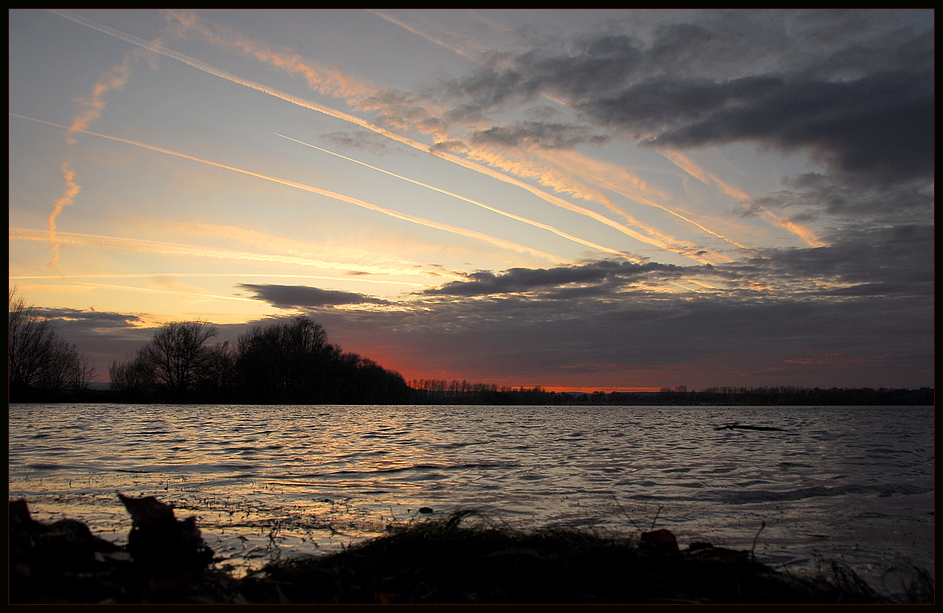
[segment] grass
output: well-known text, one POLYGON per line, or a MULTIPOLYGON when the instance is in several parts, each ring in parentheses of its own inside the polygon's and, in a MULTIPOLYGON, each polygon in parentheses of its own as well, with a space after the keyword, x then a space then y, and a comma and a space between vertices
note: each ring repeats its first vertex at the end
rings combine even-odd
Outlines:
MULTIPOLYGON (((716 548, 707 543, 693 543, 681 551, 668 530, 644 532, 637 538, 572 529, 513 530, 473 511, 462 511, 440 519, 430 518, 390 529, 390 533, 330 555, 304 557, 275 562, 241 580, 215 569, 184 565, 178 554, 158 566, 142 564, 134 555, 93 537, 80 522, 69 520, 48 526, 30 520, 23 502, 21 520, 11 522, 11 603, 87 603, 346 604, 388 604, 673 603, 804 603, 820 604, 933 603, 934 579, 925 571, 909 570, 910 589, 902 599, 880 594, 844 565, 823 563, 817 576, 807 577, 776 571, 756 561, 750 552, 716 548)), ((159 541, 138 540, 137 547, 161 547, 159 541)))
MULTIPOLYGON (((876 592, 847 567, 837 564, 824 565, 817 577, 809 578, 778 572, 754 560, 750 552, 739 552, 698 543, 681 552, 675 545, 568 529, 547 529, 523 532, 499 526, 468 511, 444 519, 423 521, 333 555, 292 560, 272 564, 242 581, 242 595, 251 603, 394 603, 399 604, 592 603, 890 603, 891 599, 876 592)), ((918 575, 908 602, 933 602, 933 583, 928 574, 918 575)))

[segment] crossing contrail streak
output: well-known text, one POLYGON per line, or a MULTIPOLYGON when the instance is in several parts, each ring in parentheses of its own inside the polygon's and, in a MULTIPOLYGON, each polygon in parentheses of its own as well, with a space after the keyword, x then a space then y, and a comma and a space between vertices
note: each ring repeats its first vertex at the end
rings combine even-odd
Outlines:
POLYGON ((92 21, 60 10, 46 9, 74 22, 179 61, 207 73, 273 96, 296 105, 354 124, 408 146, 430 154, 463 167, 525 190, 551 204, 597 221, 641 242, 705 263, 709 263, 696 256, 649 237, 605 216, 560 198, 522 181, 456 155, 432 148, 428 145, 400 135, 353 115, 336 110, 228 73, 188 56, 92 21))
MULTIPOLYGON (((722 253, 699 246, 691 241, 679 239, 639 220, 614 204, 606 194, 590 186, 591 181, 585 181, 585 172, 581 168, 579 180, 573 177, 571 170, 579 165, 561 163, 545 152, 535 153, 529 150, 518 149, 519 155, 511 157, 506 151, 500 152, 494 150, 475 148, 468 154, 492 167, 498 168, 520 177, 530 176, 543 185, 548 185, 558 192, 565 192, 578 198, 598 202, 615 215, 623 219, 628 225, 644 232, 649 238, 650 243, 660 245, 667 250, 685 255, 702 263, 732 262, 732 258, 722 253), (541 161, 535 165, 533 159, 541 161), (547 169, 547 164, 555 168, 547 169)), ((624 194, 638 202, 654 204, 650 201, 626 190, 622 190, 614 186, 613 191, 624 194)))
POLYGON ((510 213, 449 191, 379 168, 363 162, 328 150, 275 132, 275 135, 358 164, 371 169, 455 198, 501 215, 553 233, 567 239, 591 248, 610 253, 641 263, 643 261, 632 257, 623 252, 588 241, 564 232, 552 226, 510 213))
MULTIPOLYGON (((278 274, 245 272, 235 273, 220 273, 216 272, 198 273, 161 272, 159 273, 98 273, 43 275, 19 275, 9 276, 10 280, 78 279, 152 279, 156 277, 179 278, 248 278, 252 277, 273 278, 311 279, 361 283, 365 283, 422 287, 429 287, 431 284, 415 282, 386 280, 365 278, 361 276, 351 277, 298 274, 278 274)), ((463 279, 463 277, 456 275, 457 278, 463 279)))
MULTIPOLYGON (((741 190, 726 183, 716 176, 703 169, 679 151, 663 149, 657 149, 660 153, 684 171, 706 184, 715 187, 744 204, 752 202, 751 198, 741 190)), ((756 215, 771 224, 791 232, 803 240, 808 245, 814 247, 826 246, 815 235, 811 230, 782 218, 764 208, 759 208, 756 215)))
MULTIPOLYGON (((750 249, 728 237, 722 235, 694 220, 668 207, 615 183, 615 179, 605 176, 606 168, 599 168, 604 165, 592 159, 592 164, 598 168, 588 168, 586 163, 579 159, 574 161, 574 157, 584 158, 574 151, 565 153, 555 152, 551 153, 543 152, 542 156, 550 159, 556 163, 580 163, 580 174, 584 177, 588 176, 597 185, 613 191, 641 204, 659 209, 683 221, 716 238, 745 251, 750 251, 750 249)), ((628 174, 624 169, 618 168, 619 172, 628 174)))
MULTIPOLYGON (((82 133, 143 148, 251 176, 328 197, 405 221, 471 238, 478 239, 498 246, 533 255, 561 264, 567 261, 554 255, 475 231, 402 213, 342 194, 300 183, 266 175, 200 158, 186 154, 131 140, 97 133, 85 130, 74 130, 82 133)), ((65 127, 58 124, 11 113, 12 116, 57 127, 65 127)))
MULTIPOLYGON (((702 263, 713 263, 706 259, 691 254, 694 249, 677 246, 677 240, 635 219, 613 205, 606 199, 594 198, 616 214, 624 218, 630 223, 643 228, 655 237, 650 240, 645 241, 667 250, 686 256, 702 263)), ((696 227, 710 235, 729 243, 741 249, 748 250, 748 248, 707 228, 683 215, 639 195, 630 193, 607 182, 603 182, 611 189, 637 202, 658 208, 696 227)), ((416 35, 474 61, 478 61, 472 55, 445 41, 441 38, 410 25, 392 16, 376 10, 366 9, 371 13, 396 25, 416 35)), ((569 107, 568 103, 543 92, 544 97, 564 107, 569 107)), ((711 252, 712 256, 726 262, 732 261, 732 258, 716 252, 711 252)), ((496 27, 494 23, 486 22, 491 27, 496 27)), ((710 250, 698 250, 705 253, 710 250)), ((484 19, 476 15, 480 19, 484 19)))
POLYGON ((388 14, 372 9, 364 9, 367 11, 400 27, 416 35, 426 39, 435 44, 450 50, 457 54, 462 56, 468 59, 475 60, 471 54, 445 41, 419 29, 413 27, 403 22, 388 14))
MULTIPOLYGON (((346 264, 290 255, 249 252, 160 241, 78 233, 59 233, 58 240, 64 244, 75 244, 94 245, 135 251, 220 259, 244 260, 308 266, 327 269, 349 270, 351 266, 346 264)), ((39 231, 21 228, 9 228, 9 238, 18 240, 47 241, 49 237, 39 231)), ((370 273, 396 275, 405 273, 400 269, 387 269, 380 267, 369 267, 357 266, 361 270, 366 269, 370 273)), ((415 275, 417 271, 411 270, 407 274, 415 275)), ((457 279, 465 278, 459 275, 453 275, 457 279)))

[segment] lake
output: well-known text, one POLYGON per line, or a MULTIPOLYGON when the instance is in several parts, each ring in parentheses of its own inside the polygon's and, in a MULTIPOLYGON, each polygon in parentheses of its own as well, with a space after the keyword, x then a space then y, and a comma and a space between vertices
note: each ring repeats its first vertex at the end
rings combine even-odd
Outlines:
POLYGON ((45 521, 68 517, 85 521, 95 534, 124 544, 131 521, 115 495, 155 496, 174 507, 178 517, 196 516, 205 538, 225 566, 238 575, 272 560, 307 553, 328 553, 386 531, 388 527, 446 515, 458 509, 479 509, 489 520, 516 528, 576 527, 628 534, 664 527, 675 533, 682 548, 696 540, 736 549, 753 549, 758 559, 779 569, 812 570, 820 558, 842 560, 878 588, 888 568, 915 564, 933 572, 934 555, 934 407, 343 406, 145 405, 92 404, 11 404, 9 420, 9 498, 27 498, 34 518, 45 521), (735 422, 781 430, 714 429, 735 422))

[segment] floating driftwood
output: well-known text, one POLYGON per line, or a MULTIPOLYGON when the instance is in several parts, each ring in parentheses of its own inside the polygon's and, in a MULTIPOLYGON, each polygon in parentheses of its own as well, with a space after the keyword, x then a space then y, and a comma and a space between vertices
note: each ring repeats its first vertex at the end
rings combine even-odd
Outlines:
POLYGON ((762 426, 746 425, 742 425, 738 423, 733 423, 731 424, 727 424, 723 426, 715 427, 714 430, 737 429, 753 430, 762 431, 784 431, 783 429, 775 427, 762 426))

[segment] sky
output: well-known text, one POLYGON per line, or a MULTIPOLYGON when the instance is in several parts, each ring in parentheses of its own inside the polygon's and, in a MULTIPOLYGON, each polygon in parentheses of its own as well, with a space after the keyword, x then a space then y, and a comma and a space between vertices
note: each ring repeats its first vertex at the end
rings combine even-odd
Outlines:
POLYGON ((666 10, 344 10, 9 10, 9 286, 56 321, 60 334, 88 356, 102 382, 112 361, 127 359, 164 323, 196 319, 217 324, 222 342, 276 318, 308 313, 343 350, 359 353, 410 379, 444 379, 561 390, 607 391, 672 387, 932 387, 934 368, 934 12, 926 10, 666 10))

